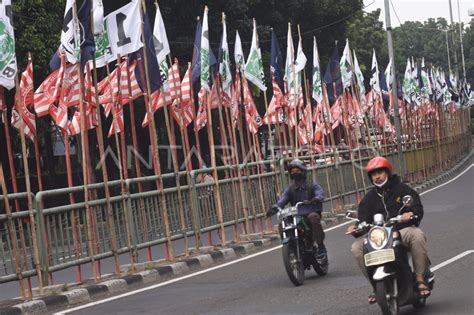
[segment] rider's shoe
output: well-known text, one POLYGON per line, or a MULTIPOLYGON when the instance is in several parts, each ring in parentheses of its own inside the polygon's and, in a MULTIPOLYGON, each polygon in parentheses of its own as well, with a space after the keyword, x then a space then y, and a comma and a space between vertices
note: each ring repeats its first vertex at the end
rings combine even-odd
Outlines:
POLYGON ((319 257, 323 257, 327 256, 327 250, 324 244, 320 244, 317 248, 318 248, 317 251, 317 256, 319 257))

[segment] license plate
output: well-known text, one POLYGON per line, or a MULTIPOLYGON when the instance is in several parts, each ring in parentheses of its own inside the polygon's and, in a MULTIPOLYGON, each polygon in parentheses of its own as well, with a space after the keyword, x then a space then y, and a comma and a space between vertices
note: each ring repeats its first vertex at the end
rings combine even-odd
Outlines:
POLYGON ((395 254, 393 249, 385 249, 383 250, 379 250, 365 254, 364 256, 365 266, 369 266, 380 265, 389 262, 395 261, 395 254))

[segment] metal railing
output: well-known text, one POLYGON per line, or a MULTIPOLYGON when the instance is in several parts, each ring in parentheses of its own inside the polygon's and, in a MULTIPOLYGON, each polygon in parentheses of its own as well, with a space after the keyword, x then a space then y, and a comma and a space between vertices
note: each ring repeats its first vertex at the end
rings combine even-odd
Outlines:
MULTIPOLYGON (((92 218, 90 227, 86 215, 86 205, 82 200, 85 187, 81 186, 37 192, 34 196, 34 212, 43 282, 51 284, 55 273, 61 270, 75 268, 76 272, 75 278, 71 275, 69 281, 83 281, 81 269, 85 264, 91 263, 94 276, 98 280, 103 274, 104 259, 114 258, 113 264, 121 264, 119 257, 129 257, 131 266, 156 260, 156 247, 164 246, 165 258, 174 258, 173 248, 180 240, 183 252, 187 254, 192 243, 197 249, 204 244, 215 245, 222 241, 215 232, 227 233, 234 242, 240 242, 243 234, 261 232, 270 227, 270 222, 264 219, 265 212, 277 199, 290 180, 284 166, 291 158, 285 158, 278 161, 266 161, 218 167, 219 180, 198 181, 213 169, 203 169, 162 175, 162 179, 174 179, 180 183, 179 187, 156 188, 157 176, 152 176, 107 182, 112 194, 108 201, 104 196, 104 182, 88 185, 89 192, 92 197, 88 204, 92 218), (58 200, 68 199, 71 193, 76 197, 76 202, 69 204, 58 204, 58 200), (217 207, 217 193, 221 200, 221 212, 217 207), (94 235, 91 243, 88 235, 94 235), (113 211, 108 212, 108 204, 113 211)), ((309 176, 320 183, 327 195, 327 204, 332 212, 341 211, 344 204, 355 202, 370 185, 362 168, 375 150, 382 152, 391 160, 397 173, 413 181, 426 180, 451 167, 470 151, 471 145, 471 135, 466 133, 445 138, 440 141, 428 141, 421 146, 407 146, 401 154, 402 170, 398 166, 398 153, 394 145, 377 148, 369 148, 299 157, 309 163, 309 176), (352 160, 343 160, 340 156, 352 156, 352 160)), ((33 258, 31 224, 28 210, 22 210, 9 216, 0 214, 0 283, 35 277, 36 273, 33 258), (12 222, 15 232, 13 238, 8 232, 7 225, 12 222), (13 241, 17 244, 18 253, 13 252, 13 241)), ((9 201, 19 200, 24 206, 27 193, 8 194, 9 201)))

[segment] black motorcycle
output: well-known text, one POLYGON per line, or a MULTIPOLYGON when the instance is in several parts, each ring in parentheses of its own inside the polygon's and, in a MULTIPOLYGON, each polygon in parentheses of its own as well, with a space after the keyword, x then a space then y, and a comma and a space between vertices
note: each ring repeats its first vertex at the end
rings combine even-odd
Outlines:
MULTIPOLYGON (((416 308, 420 308, 425 306, 427 297, 421 297, 418 292, 416 278, 411 266, 407 250, 403 245, 400 234, 398 230, 398 226, 401 222, 401 211, 406 207, 411 206, 413 199, 408 195, 403 197, 403 205, 399 211, 399 215, 390 219, 386 223, 382 214, 378 214, 374 215, 373 225, 365 222, 358 223, 358 229, 355 233, 363 233, 368 230, 367 235, 364 240, 364 261, 369 278, 375 290, 376 300, 381 309, 383 314, 399 314, 399 306, 412 305, 416 308)), ((434 284, 434 275, 428 270, 425 274, 425 282, 432 291, 434 284)), ((411 219, 417 219, 416 215, 411 219)))
POLYGON ((279 229, 282 242, 282 252, 285 269, 292 283, 296 286, 303 284, 304 280, 304 274, 305 270, 309 270, 312 266, 318 275, 322 276, 327 274, 328 270, 328 260, 326 254, 319 256, 317 254, 317 249, 313 245, 311 224, 305 215, 298 215, 298 206, 303 203, 299 202, 295 206, 283 209, 278 209, 277 215, 279 222, 279 229))

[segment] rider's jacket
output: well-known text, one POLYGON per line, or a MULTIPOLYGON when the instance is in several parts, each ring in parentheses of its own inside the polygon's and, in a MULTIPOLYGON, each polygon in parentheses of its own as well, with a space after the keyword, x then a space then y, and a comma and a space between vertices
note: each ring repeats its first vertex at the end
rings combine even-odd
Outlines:
POLYGON ((300 205, 298 208, 298 214, 302 215, 306 215, 313 212, 321 213, 322 209, 322 203, 325 197, 324 192, 320 185, 317 183, 312 183, 305 180, 300 182, 295 182, 286 188, 282 195, 280 197, 278 201, 274 206, 282 208, 289 202, 293 207, 297 202, 308 200, 315 201, 309 205, 300 205))
POLYGON ((360 222, 373 223, 373 218, 374 214, 380 213, 384 215, 385 220, 389 219, 398 215, 399 210, 403 205, 402 200, 405 195, 411 195, 413 199, 413 205, 403 209, 400 213, 411 212, 418 216, 418 219, 399 225, 400 230, 401 229, 408 226, 414 225, 418 226, 423 218, 423 207, 418 193, 407 185, 401 182, 400 178, 396 175, 392 175, 384 186, 380 188, 375 186, 367 193, 360 203, 358 209, 358 218, 360 222))

